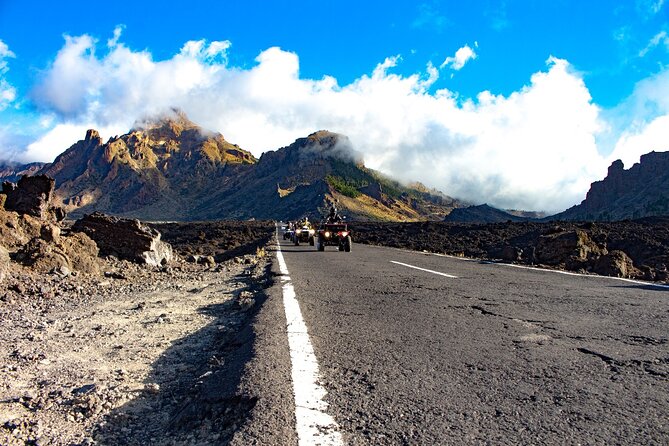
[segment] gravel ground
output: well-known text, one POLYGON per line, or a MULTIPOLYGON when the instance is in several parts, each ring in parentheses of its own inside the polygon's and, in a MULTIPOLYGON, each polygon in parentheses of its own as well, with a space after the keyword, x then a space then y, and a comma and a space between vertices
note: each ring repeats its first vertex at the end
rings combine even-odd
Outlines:
POLYGON ((167 444, 208 444, 227 441, 255 403, 241 399, 235 394, 243 366, 251 351, 251 343, 244 329, 264 298, 264 288, 269 286, 269 260, 262 249, 255 253, 236 257, 211 267, 178 261, 169 267, 155 269, 112 259, 104 261, 104 276, 71 275, 66 277, 33 274, 27 269, 14 266, 5 279, 6 289, 0 296, 0 338, 6 348, 0 349, 0 445, 167 444))

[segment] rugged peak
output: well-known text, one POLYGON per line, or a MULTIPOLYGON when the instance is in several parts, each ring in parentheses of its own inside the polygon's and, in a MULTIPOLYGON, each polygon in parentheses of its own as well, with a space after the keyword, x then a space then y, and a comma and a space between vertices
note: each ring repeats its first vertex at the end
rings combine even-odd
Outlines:
POLYGON ((86 131, 85 141, 87 142, 91 142, 95 139, 96 140, 101 140, 100 136, 98 131, 94 129, 90 129, 86 131))
POLYGON ((135 122, 130 133, 137 132, 143 132, 164 138, 178 138, 185 130, 195 130, 203 134, 203 129, 189 119, 183 111, 177 108, 171 108, 169 111, 141 119, 135 122))
POLYGON ((348 139, 346 136, 326 130, 319 130, 315 132, 308 135, 307 140, 311 142, 322 142, 337 141, 340 139, 348 139))
POLYGON ((648 216, 662 216, 669 215, 669 169, 669 152, 653 152, 640 156, 640 162, 633 165, 630 169, 625 170, 622 160, 615 160, 609 168, 607 176, 603 180, 592 183, 584 201, 580 204, 552 217, 554 219, 581 220, 610 220, 633 219, 648 216))
POLYGON ((363 164, 363 159, 362 154, 355 150, 351 142, 347 136, 325 130, 320 130, 311 134, 305 138, 301 138, 295 141, 293 145, 299 149, 301 154, 311 157, 334 158, 349 162, 353 162, 357 164, 363 164))
POLYGON ((624 163, 619 159, 615 161, 614 161, 608 169, 608 176, 614 175, 618 172, 623 172, 624 170, 624 163))

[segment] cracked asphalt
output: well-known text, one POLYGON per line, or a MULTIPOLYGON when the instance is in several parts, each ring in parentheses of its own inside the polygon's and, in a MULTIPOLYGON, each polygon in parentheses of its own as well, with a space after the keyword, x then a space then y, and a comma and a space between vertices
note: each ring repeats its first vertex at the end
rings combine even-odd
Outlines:
MULTIPOLYGON (((669 289, 594 276, 584 277, 356 244, 350 254, 329 247, 321 254, 312 246, 295 247, 281 240, 284 255, 320 367, 329 412, 340 426, 347 445, 377 444, 667 444, 669 437, 669 289), (456 276, 452 278, 398 264, 391 261, 456 276)), ((269 319, 255 327, 260 340, 285 328, 278 317, 276 325, 269 319)))

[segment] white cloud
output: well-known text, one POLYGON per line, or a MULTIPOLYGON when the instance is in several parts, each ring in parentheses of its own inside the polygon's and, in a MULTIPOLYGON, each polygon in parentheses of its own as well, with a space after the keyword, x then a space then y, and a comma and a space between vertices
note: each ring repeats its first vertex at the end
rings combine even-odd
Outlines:
POLYGON ((645 57, 648 53, 659 45, 663 45, 668 52, 669 50, 669 36, 666 31, 661 31, 654 36, 649 42, 647 46, 639 52, 639 57, 645 57))
POLYGON ((15 55, 4 42, 0 39, 0 111, 6 109, 16 98, 16 90, 5 78, 6 73, 10 70, 6 59, 15 57, 15 55))
POLYGON ((107 47, 112 48, 116 47, 121 36, 122 32, 125 28, 125 26, 123 25, 120 25, 116 26, 113 33, 113 37, 107 41, 107 47))
MULTIPOLYGON (((447 57, 441 65, 440 68, 448 67, 452 69, 457 71, 463 68, 465 64, 469 61, 477 58, 477 54, 475 52, 468 44, 460 48, 456 51, 455 55, 451 57, 447 57)), ((478 48, 478 42, 474 45, 478 48)))
POLYGON ((639 161, 639 156, 652 150, 659 151, 669 151, 669 68, 659 73, 641 81, 635 87, 631 96, 612 111, 609 120, 614 123, 615 128, 622 129, 619 135, 614 135, 614 148, 608 158, 609 162, 620 158, 627 168, 639 161))
MULTIPOLYGON (((228 66, 227 57, 231 42, 188 41, 172 58, 157 61, 146 51, 132 51, 116 38, 105 54, 97 55, 97 41, 86 35, 68 38, 32 94, 34 102, 45 112, 44 124, 50 127, 23 153, 23 160, 50 160, 84 135, 87 128, 97 128, 105 139, 128 130, 135 120, 175 106, 184 110, 195 122, 224 134, 227 139, 257 154, 276 149, 321 128, 347 134, 357 150, 363 153, 367 165, 407 181, 418 180, 456 197, 506 208, 560 211, 583 200, 591 182, 602 178, 611 159, 600 154, 596 137, 607 131, 614 134, 616 126, 604 121, 580 75, 574 72, 567 61, 550 57, 545 70, 533 74, 525 87, 505 97, 484 90, 473 100, 461 101, 456 93, 445 89, 430 92, 440 73, 430 62, 424 72, 406 76, 392 73, 402 57, 389 57, 370 72, 343 87, 330 75, 317 80, 300 78, 299 56, 276 47, 260 52, 253 67, 245 69, 228 66)), ((662 137, 663 121, 661 111, 669 99, 657 98, 657 88, 665 88, 662 76, 640 85, 626 107, 634 110, 652 108, 642 125, 632 128, 628 122, 621 128, 626 131, 617 146, 615 137, 609 149, 619 156, 658 148, 644 146, 662 137)), ((475 57, 461 48, 450 63, 454 69, 475 57)))

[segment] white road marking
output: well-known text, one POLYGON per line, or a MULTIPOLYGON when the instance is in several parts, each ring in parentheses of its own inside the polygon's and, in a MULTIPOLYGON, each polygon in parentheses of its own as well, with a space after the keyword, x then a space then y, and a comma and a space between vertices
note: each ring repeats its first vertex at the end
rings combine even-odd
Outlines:
POLYGON ((577 276, 594 279, 604 279, 620 281, 630 283, 663 289, 669 289, 669 285, 651 282, 625 278, 592 274, 586 274, 567 271, 554 269, 535 267, 523 265, 500 262, 496 261, 471 258, 438 253, 432 253, 424 251, 415 251, 406 249, 368 245, 376 248, 389 249, 403 252, 425 254, 423 255, 442 257, 468 262, 482 263, 500 266, 531 270, 540 272, 551 273, 573 276, 577 276))
POLYGON ((296 428, 299 446, 315 445, 332 446, 339 446, 344 444, 338 425, 332 417, 325 412, 328 404, 322 400, 327 392, 320 384, 319 368, 308 333, 280 246, 277 229, 277 257, 283 282, 283 300, 287 323, 287 329, 292 368, 292 378, 296 411, 296 428))
POLYGON ((396 261, 389 261, 392 263, 419 270, 439 275, 450 278, 457 278, 457 276, 452 275, 436 271, 423 268, 404 263, 396 261))

